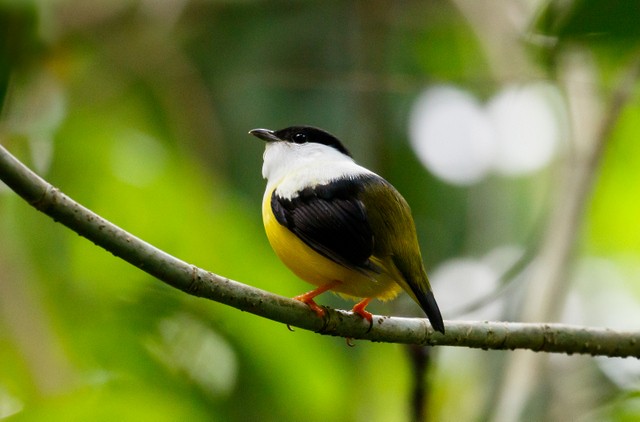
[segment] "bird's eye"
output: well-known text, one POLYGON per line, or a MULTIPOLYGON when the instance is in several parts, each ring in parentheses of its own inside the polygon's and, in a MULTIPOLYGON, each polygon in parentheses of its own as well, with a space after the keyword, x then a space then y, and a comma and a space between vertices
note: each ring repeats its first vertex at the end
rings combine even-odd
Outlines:
POLYGON ((304 133, 298 132, 293 135, 293 141, 296 143, 304 143, 307 141, 307 137, 304 133))

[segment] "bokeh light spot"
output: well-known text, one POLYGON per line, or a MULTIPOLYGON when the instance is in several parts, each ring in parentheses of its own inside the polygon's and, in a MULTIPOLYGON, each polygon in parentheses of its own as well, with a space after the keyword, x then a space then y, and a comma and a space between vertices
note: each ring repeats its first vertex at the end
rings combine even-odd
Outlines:
POLYGON ((460 185, 470 185, 482 179, 491 167, 495 151, 495 140, 489 120, 481 105, 468 93, 453 87, 442 86, 429 89, 416 101, 410 120, 410 137, 412 145, 422 163, 436 175, 447 182, 460 185))
POLYGON ((554 112, 551 101, 559 98, 559 94, 555 88, 546 84, 534 84, 528 85, 507 87, 497 94, 487 105, 487 110, 495 131, 497 144, 495 166, 497 172, 507 175, 520 175, 538 170, 549 163, 556 150, 560 134, 558 119, 554 112))
POLYGON ((422 163, 436 176, 449 183, 460 185, 469 185, 479 181, 492 172, 508 176, 518 176, 539 170, 549 163, 557 150, 566 125, 566 112, 559 90, 546 82, 533 84, 507 86, 484 106, 469 93, 453 86, 440 86, 428 89, 415 102, 410 119, 409 133, 412 146, 422 163))

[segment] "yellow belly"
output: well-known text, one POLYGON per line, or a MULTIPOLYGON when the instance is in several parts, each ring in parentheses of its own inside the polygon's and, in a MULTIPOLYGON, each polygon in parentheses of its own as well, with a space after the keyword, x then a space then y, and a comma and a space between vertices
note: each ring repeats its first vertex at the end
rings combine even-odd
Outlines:
POLYGON ((268 239, 275 252, 282 262, 295 274, 300 278, 316 286, 320 286, 337 281, 341 282, 332 291, 354 298, 373 297, 384 300, 394 298, 402 288, 393 279, 400 276, 394 266, 391 270, 385 262, 372 257, 372 261, 383 269, 382 274, 373 273, 365 274, 348 268, 336 263, 320 254, 311 248, 285 227, 280 225, 273 214, 270 202, 272 191, 268 191, 264 195, 262 209, 263 221, 268 239))

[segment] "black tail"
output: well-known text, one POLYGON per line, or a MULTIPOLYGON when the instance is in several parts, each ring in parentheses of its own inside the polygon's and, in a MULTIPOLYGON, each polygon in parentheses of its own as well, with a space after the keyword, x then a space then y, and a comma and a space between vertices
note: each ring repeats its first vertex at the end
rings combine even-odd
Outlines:
POLYGON ((423 294, 417 295, 418 300, 421 307, 426 314, 433 328, 437 331, 443 334, 445 333, 445 329, 441 313, 435 299, 434 295, 432 291, 428 291, 423 294))

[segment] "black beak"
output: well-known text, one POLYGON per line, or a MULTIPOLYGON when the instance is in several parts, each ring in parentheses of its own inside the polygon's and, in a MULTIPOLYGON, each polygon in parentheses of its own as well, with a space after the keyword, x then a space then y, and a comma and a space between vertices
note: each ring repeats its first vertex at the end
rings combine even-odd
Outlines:
POLYGON ((266 142, 274 142, 281 141, 281 139, 275 135, 275 132, 271 130, 265 129, 254 129, 247 132, 250 134, 266 142))

